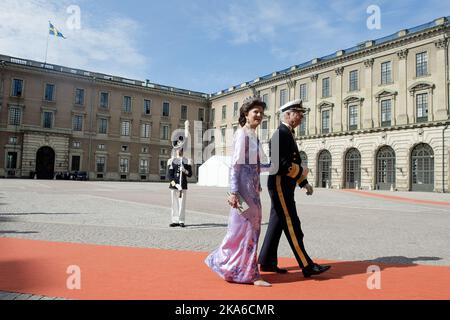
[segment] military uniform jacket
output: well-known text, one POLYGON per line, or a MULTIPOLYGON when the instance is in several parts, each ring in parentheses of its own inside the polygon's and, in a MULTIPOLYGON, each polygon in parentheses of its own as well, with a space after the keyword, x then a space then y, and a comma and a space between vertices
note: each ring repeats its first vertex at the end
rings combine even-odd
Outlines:
MULTIPOLYGON (((192 168, 191 161, 188 159, 183 157, 183 165, 184 169, 188 171, 188 174, 183 173, 182 176, 182 180, 180 184, 180 172, 181 158, 173 158, 169 159, 168 164, 168 174, 169 180, 170 182, 174 181, 176 185, 177 184, 181 185, 181 186, 183 190, 187 190, 188 188, 188 184, 187 179, 188 177, 192 177, 192 168)), ((169 185, 170 190, 171 189, 177 189, 175 186, 169 185)))
MULTIPOLYGON (((278 150, 279 154, 278 159, 278 171, 274 174, 269 176, 268 183, 268 190, 276 190, 276 177, 281 176, 281 184, 294 191, 298 184, 302 189, 308 183, 307 179, 302 179, 303 168, 301 166, 301 160, 299 151, 291 129, 284 124, 281 124, 272 137, 271 146, 271 153, 275 151, 272 144, 279 144, 278 150)), ((277 161, 277 156, 272 154, 271 155, 272 161, 277 161)))

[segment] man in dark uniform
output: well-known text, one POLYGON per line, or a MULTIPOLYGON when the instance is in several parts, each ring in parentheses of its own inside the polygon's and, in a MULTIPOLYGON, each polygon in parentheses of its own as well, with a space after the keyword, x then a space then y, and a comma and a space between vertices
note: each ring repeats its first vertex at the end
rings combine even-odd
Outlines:
POLYGON ((259 262, 261 271, 283 273, 287 273, 287 270, 278 268, 277 257, 277 250, 282 232, 283 230, 305 277, 320 274, 328 270, 331 266, 322 266, 313 262, 306 252, 303 241, 304 235, 301 228, 301 224, 297 212, 294 194, 296 187, 305 188, 308 195, 313 195, 313 188, 308 182, 306 178, 307 172, 302 168, 300 154, 295 139, 295 133, 294 129, 300 125, 306 111, 303 107, 302 100, 297 100, 286 104, 280 108, 282 123, 274 134, 271 141, 271 151, 278 149, 278 155, 271 155, 272 161, 278 161, 278 171, 268 177, 268 188, 272 205, 269 224, 263 245, 259 257, 259 262), (274 144, 278 144, 278 148, 274 148, 274 144))
POLYGON ((168 160, 168 174, 170 182, 169 188, 171 189, 172 209, 172 222, 169 227, 174 227, 181 226, 183 229, 185 226, 185 211, 187 194, 188 184, 187 178, 192 177, 192 165, 191 160, 183 156, 183 148, 179 148, 175 150, 177 155, 168 160))

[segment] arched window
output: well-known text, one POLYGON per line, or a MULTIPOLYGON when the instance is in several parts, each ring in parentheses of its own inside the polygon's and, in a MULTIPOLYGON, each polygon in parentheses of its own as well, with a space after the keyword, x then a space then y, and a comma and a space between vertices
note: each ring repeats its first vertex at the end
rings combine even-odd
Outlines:
POLYGON ((380 148, 377 154, 376 166, 377 178, 377 189, 382 190, 390 190, 391 186, 395 188, 396 179, 395 176, 395 172, 396 158, 394 150, 390 146, 385 146, 380 148))
POLYGON ((318 186, 324 188, 327 186, 327 181, 330 186, 331 182, 331 178, 332 158, 330 152, 326 150, 324 150, 319 154, 318 161, 318 186))
POLYGON ((351 189, 356 188, 356 185, 361 186, 361 156, 358 150, 353 148, 348 151, 345 158, 345 169, 346 185, 345 183, 346 188, 351 189))
POLYGON ((418 144, 413 150, 411 156, 411 169, 412 187, 412 191, 434 191, 434 153, 432 149, 429 145, 425 144, 418 144))

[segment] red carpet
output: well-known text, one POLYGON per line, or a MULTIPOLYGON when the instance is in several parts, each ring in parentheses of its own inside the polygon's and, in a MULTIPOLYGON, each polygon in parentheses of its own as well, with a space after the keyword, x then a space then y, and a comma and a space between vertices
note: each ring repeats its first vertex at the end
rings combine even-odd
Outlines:
POLYGON ((270 288, 260 288, 250 285, 228 284, 207 268, 203 261, 208 253, 190 252, 60 243, 2 238, 0 242, 0 291, 14 292, 77 299, 141 299, 164 300, 259 300, 349 299, 450 299, 450 267, 424 266, 401 266, 381 265, 381 290, 368 290, 367 281, 370 275, 366 273, 369 264, 360 262, 339 262, 327 261, 333 266, 331 271, 313 279, 305 280, 293 259, 281 259, 280 266, 292 267, 288 275, 264 274, 264 278, 274 285, 270 288), (69 275, 65 272, 70 265, 78 265, 81 269, 81 290, 68 290, 66 284, 69 275))

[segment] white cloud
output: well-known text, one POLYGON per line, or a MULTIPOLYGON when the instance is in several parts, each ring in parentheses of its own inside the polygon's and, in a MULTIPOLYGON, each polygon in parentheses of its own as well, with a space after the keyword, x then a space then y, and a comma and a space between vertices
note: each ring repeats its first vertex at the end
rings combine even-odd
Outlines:
POLYGON ((68 39, 57 38, 50 36, 48 50, 48 62, 50 63, 127 77, 143 79, 149 66, 149 59, 138 52, 136 48, 138 25, 135 21, 126 18, 101 16, 94 16, 87 12, 81 6, 81 30, 70 30, 66 24, 70 16, 65 10, 76 1, 29 0, 25 1, 9 0, 2 0, 0 15, 0 53, 23 58, 43 61, 45 57, 49 19, 68 39), (101 27, 93 27, 94 23, 101 27))

